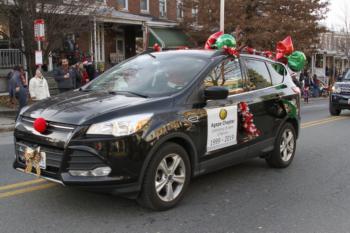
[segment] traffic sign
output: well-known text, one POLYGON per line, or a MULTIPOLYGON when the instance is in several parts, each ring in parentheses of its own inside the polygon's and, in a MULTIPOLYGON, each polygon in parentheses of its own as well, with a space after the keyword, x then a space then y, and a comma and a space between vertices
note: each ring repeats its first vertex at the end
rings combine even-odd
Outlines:
POLYGON ((44 19, 38 19, 34 21, 34 32, 35 40, 38 41, 44 41, 45 39, 45 23, 44 19))

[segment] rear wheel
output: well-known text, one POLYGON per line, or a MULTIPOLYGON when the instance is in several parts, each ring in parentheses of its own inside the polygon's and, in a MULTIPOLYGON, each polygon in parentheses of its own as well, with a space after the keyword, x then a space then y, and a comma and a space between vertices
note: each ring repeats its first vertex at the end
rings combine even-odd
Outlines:
POLYGON ((288 167, 291 163, 294 157, 296 148, 296 132, 292 124, 288 123, 286 123, 282 128, 279 133, 276 140, 275 144, 275 148, 274 150, 266 160, 269 166, 276 168, 283 168, 288 167))
POLYGON ((189 184, 191 171, 190 162, 187 154, 183 147, 174 143, 167 143, 160 148, 151 161, 146 171, 141 193, 137 201, 143 206, 155 210, 166 210, 171 208, 180 202, 189 184))

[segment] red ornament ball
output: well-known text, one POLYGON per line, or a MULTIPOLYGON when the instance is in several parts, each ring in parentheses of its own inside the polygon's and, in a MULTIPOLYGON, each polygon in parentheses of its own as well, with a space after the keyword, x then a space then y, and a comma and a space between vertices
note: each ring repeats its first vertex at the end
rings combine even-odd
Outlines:
POLYGON ((41 133, 45 132, 47 127, 47 123, 45 119, 40 117, 41 118, 37 118, 33 123, 34 129, 40 133, 41 133))

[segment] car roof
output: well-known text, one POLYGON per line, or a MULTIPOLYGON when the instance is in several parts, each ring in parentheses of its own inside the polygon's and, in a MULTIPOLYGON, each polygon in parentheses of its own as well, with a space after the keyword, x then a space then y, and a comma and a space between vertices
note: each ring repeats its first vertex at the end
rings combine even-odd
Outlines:
MULTIPOLYGON (((209 58, 211 58, 216 52, 216 50, 212 50, 188 49, 181 49, 179 50, 166 50, 159 53, 161 54, 165 54, 177 56, 191 56, 200 57, 204 59, 209 58)), ((158 56, 156 55, 160 52, 151 52, 153 55, 158 56)))
MULTIPOLYGON (((178 50, 169 50, 163 51, 160 53, 165 54, 173 54, 176 56, 194 56, 204 58, 210 58, 228 55, 222 50, 214 50, 196 49, 182 49, 178 50)), ((252 58, 266 61, 275 62, 277 62, 262 56, 258 55, 254 55, 243 53, 241 53, 240 56, 243 57, 252 58)), ((150 52, 155 55, 158 53, 156 53, 150 52)))

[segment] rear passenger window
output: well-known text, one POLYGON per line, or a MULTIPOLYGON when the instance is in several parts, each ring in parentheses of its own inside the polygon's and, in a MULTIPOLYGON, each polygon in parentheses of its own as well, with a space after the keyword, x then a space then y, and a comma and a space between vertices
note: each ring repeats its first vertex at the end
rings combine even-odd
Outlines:
POLYGON ((281 84, 283 81, 284 77, 287 73, 286 69, 285 69, 284 65, 277 63, 267 63, 267 65, 269 69, 271 76, 272 80, 272 84, 275 85, 281 84))
POLYGON ((229 94, 236 94, 244 92, 243 80, 242 77, 240 65, 238 59, 227 59, 215 67, 207 76, 204 81, 206 87, 213 86, 222 86, 226 87, 229 91, 229 94))
POLYGON ((256 60, 251 60, 247 59, 249 60, 245 60, 245 66, 246 64, 248 79, 249 77, 248 86, 249 90, 256 90, 272 86, 269 72, 266 66, 265 62, 260 61, 256 60))

